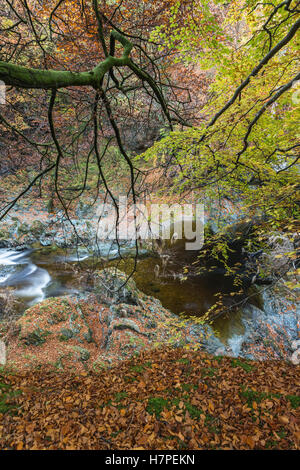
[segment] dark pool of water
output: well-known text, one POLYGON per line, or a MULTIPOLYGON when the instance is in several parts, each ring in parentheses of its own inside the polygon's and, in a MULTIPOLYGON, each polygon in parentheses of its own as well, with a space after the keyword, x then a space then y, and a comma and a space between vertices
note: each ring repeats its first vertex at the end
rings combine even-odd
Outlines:
MULTIPOLYGON (((232 298, 229 294, 235 290, 232 279, 227 278, 217 273, 198 276, 193 274, 184 279, 182 274, 184 265, 190 266, 197 258, 197 253, 186 251, 182 243, 177 243, 173 246, 167 246, 161 250, 160 255, 156 253, 142 257, 138 260, 137 267, 134 277, 138 288, 146 294, 159 298, 164 307, 177 314, 186 313, 184 314, 200 317, 216 302, 218 293, 224 293, 226 306, 232 304, 232 298)), ((104 267, 104 263, 98 259, 85 258, 78 262, 76 255, 65 252, 53 252, 47 249, 21 253, 0 250, 0 269, 6 261, 7 272, 4 278, 2 268, 2 281, 10 286, 15 288, 23 309, 47 297, 64 295, 69 293, 88 290, 91 286, 88 273, 96 267, 104 267)), ((225 340, 233 334, 242 334, 241 312, 232 310, 225 314, 213 323, 214 330, 225 340)), ((116 266, 121 270, 130 273, 134 265, 134 260, 130 257, 112 261, 108 264, 116 266)))

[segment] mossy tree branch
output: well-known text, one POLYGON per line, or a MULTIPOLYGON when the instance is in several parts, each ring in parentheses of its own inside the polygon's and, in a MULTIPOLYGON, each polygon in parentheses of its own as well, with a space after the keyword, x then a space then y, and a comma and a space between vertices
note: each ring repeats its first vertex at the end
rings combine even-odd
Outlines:
POLYGON ((30 68, 13 64, 6 62, 0 61, 0 78, 6 85, 24 88, 41 89, 57 89, 72 86, 91 86, 98 90, 105 74, 114 67, 126 66, 130 64, 130 53, 133 46, 131 42, 126 38, 122 36, 119 32, 113 31, 110 35, 122 44, 124 48, 123 54, 120 58, 109 56, 90 71, 82 72, 61 71, 53 70, 46 70, 30 68))

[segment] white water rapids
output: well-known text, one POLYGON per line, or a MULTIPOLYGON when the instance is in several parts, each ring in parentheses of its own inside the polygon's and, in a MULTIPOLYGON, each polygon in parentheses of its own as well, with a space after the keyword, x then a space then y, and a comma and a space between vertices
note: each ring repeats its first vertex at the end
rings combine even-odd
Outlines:
POLYGON ((28 305, 33 305, 44 300, 46 296, 45 289, 51 281, 51 277, 48 272, 48 271, 37 266, 32 262, 29 256, 31 252, 30 250, 22 251, 15 251, 4 249, 0 249, 0 287, 15 287, 14 294, 17 297, 25 299, 28 305))

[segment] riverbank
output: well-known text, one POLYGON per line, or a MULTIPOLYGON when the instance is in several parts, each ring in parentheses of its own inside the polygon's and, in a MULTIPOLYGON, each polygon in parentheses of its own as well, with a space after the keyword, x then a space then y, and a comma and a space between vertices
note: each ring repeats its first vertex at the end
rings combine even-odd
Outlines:
POLYGON ((138 357, 122 362, 108 370, 73 374, 46 370, 0 374, 0 449, 53 450, 116 450, 235 449, 251 450, 272 449, 299 449, 300 437, 297 421, 299 417, 299 368, 282 361, 255 362, 221 357, 216 358, 201 352, 191 352, 181 349, 162 348, 140 353, 138 357))
POLYGON ((144 350, 171 345, 178 347, 183 346, 189 349, 207 349, 214 351, 223 344, 213 335, 210 326, 184 320, 163 307, 158 299, 146 295, 137 288, 133 279, 127 280, 127 275, 112 267, 95 273, 92 292, 84 295, 65 296, 47 299, 27 309, 21 317, 14 321, 1 322, 0 334, 7 347, 7 367, 17 370, 38 370, 46 366, 58 370, 80 371, 89 370, 99 370, 114 365, 135 355, 144 350))
POLYGON ((143 351, 163 346, 183 347, 187 350, 201 350, 217 356, 242 357, 246 359, 263 361, 277 359, 299 364, 298 319, 299 311, 290 310, 273 296, 271 290, 263 292, 263 298, 269 311, 265 311, 250 304, 244 308, 244 316, 239 318, 245 329, 240 334, 232 335, 227 342, 221 341, 212 326, 199 319, 182 318, 164 307, 159 300, 140 291, 132 278, 127 281, 127 275, 112 267, 94 273, 89 292, 46 299, 29 308, 18 318, 9 317, 0 324, 0 339, 6 346, 6 366, 15 370, 38 370, 45 367, 73 372, 100 370, 113 366, 143 351), (288 310, 281 313, 283 307, 288 310))
MULTIPOLYGON (((184 276, 184 266, 191 267, 197 259, 198 253, 186 252, 179 242, 165 247, 158 252, 141 252, 134 277, 141 298, 146 294, 149 305, 140 307, 140 312, 127 305, 122 305, 131 321, 136 321, 135 332, 142 327, 141 314, 155 322, 159 318, 168 338, 177 334, 186 346, 205 349, 208 353, 256 360, 279 359, 300 363, 300 352, 296 356, 293 344, 299 339, 300 317, 299 289, 291 290, 286 287, 284 279, 275 285, 252 285, 248 301, 238 294, 239 284, 235 284, 234 276, 228 277, 220 267, 210 273, 208 268, 202 277, 189 273, 184 276), (224 313, 208 325, 195 324, 216 302, 221 292, 224 313), (177 316, 182 312, 191 317, 188 333, 185 328, 187 323, 177 316)), ((10 215, 8 235, 0 242, 8 248, 0 248, 0 282, 12 300, 15 294, 22 304, 9 309, 11 318, 11 311, 23 313, 28 307, 32 307, 25 314, 24 318, 37 317, 49 323, 49 318, 43 318, 44 311, 64 309, 66 302, 70 310, 68 318, 60 326, 60 330, 68 330, 73 310, 84 309, 90 317, 90 305, 93 305, 96 317, 102 309, 109 310, 108 317, 121 318, 120 314, 114 312, 115 304, 103 307, 103 300, 97 301, 93 297, 93 273, 101 267, 114 265, 128 274, 133 272, 135 262, 127 241, 121 249, 125 259, 120 259, 117 245, 113 240, 100 242, 96 251, 90 237, 95 235, 95 213, 89 205, 81 204, 74 213, 71 222, 78 228, 84 229, 82 233, 86 246, 78 240, 72 226, 67 229, 69 222, 65 218, 65 214, 50 214, 37 204, 35 208, 26 201, 24 206, 15 208, 19 218, 10 215), (59 222, 61 216, 64 221, 60 227, 59 222), (90 301, 83 300, 90 295, 90 301)), ((283 266, 289 262, 286 253, 295 251, 295 243, 283 235, 277 234, 273 239, 272 251, 259 263, 262 267, 268 263, 276 273, 281 271, 283 266)), ((239 239, 239 231, 246 227, 248 232, 249 224, 235 223, 241 215, 231 204, 229 212, 222 220, 222 225, 228 223, 227 234, 231 240, 239 239)), ((256 258, 242 252, 243 245, 239 241, 240 278, 253 278, 256 267, 256 258)), ((127 351, 139 352, 139 344, 159 344, 162 340, 154 330, 153 341, 145 340, 145 334, 140 337, 136 347, 128 346, 127 351)), ((60 356, 74 356, 74 351, 62 347, 62 341, 54 345, 58 352, 51 362, 61 364, 60 356)), ((52 351, 54 346, 49 342, 51 337, 59 336, 56 330, 52 336, 44 335, 42 345, 52 351)), ((71 348, 86 348, 74 335, 68 341, 71 348)), ((103 328, 104 318, 93 325, 95 336, 99 336, 103 328)), ((32 350, 29 355, 34 359, 23 362, 34 363, 37 351, 32 350)), ((27 352, 14 346, 16 356, 27 352)), ((114 356, 113 361, 128 356, 124 353, 114 356)), ((89 351, 93 364, 96 360, 96 353, 89 351)), ((123 339, 115 341, 118 350, 123 339)), ((43 325, 43 330, 49 331, 49 325, 43 325)), ((8 228, 3 224, 3 234, 8 228)), ((107 348, 104 353, 109 358, 107 348)), ((133 338, 130 343, 136 344, 133 338)), ((291 273, 296 280, 297 276, 291 273)))

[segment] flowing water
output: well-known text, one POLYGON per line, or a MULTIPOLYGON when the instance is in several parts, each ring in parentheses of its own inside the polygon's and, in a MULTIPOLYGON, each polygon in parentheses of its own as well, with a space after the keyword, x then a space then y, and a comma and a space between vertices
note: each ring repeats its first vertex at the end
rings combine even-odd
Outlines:
MULTIPOLYGON (((88 271, 96 265, 97 260, 89 257, 87 253, 80 255, 73 252, 60 252, 49 250, 35 250, 17 251, 6 249, 0 249, 0 288, 8 288, 13 289, 13 295, 19 299, 20 313, 30 306, 42 301, 46 298, 87 291, 91 289, 87 275, 88 271)), ((199 276, 190 276, 185 280, 182 275, 182 267, 191 264, 196 257, 196 253, 185 251, 182 243, 176 243, 173 247, 168 246, 162 255, 145 255, 139 258, 134 278, 139 289, 145 293, 160 299, 164 307, 177 314, 183 313, 199 317, 203 315, 217 300, 216 294, 221 291, 225 297, 225 302, 229 307, 232 302, 230 294, 234 289, 232 281, 221 274, 216 273, 199 276)), ((231 338, 244 333, 241 311, 228 310, 229 312, 216 320, 213 324, 213 328, 223 342, 229 342, 231 338)), ((126 272, 131 272, 134 262, 132 258, 110 260, 109 265, 113 265, 126 272)))

